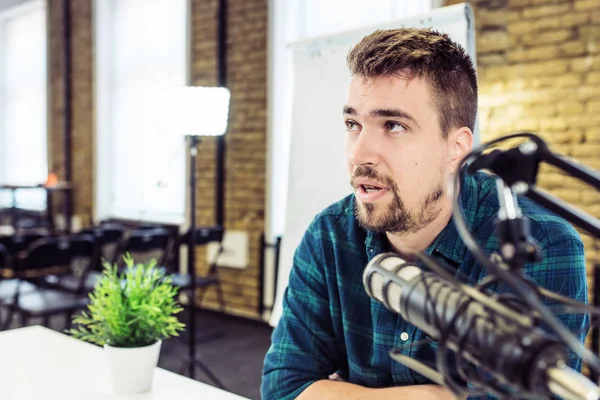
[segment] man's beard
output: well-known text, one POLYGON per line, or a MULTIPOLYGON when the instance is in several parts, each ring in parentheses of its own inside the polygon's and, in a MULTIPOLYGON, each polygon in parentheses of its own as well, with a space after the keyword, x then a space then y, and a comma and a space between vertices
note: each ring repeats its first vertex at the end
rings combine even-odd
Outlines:
POLYGON ((362 203, 356 200, 354 207, 355 215, 360 226, 367 230, 378 232, 388 232, 400 235, 417 232, 433 221, 439 214, 441 210, 438 204, 443 195, 442 183, 438 183, 429 193, 417 208, 418 212, 414 213, 408 211, 400 197, 397 185, 389 176, 379 176, 374 168, 367 166, 359 166, 355 171, 351 180, 352 184, 356 178, 363 177, 371 179, 375 179, 385 185, 393 196, 393 198, 389 205, 382 204, 362 203))

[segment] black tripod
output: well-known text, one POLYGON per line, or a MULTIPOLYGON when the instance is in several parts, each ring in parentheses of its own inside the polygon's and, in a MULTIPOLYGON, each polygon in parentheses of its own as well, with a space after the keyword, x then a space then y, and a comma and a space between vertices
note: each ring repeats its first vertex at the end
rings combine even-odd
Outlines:
POLYGON ((196 281, 195 258, 196 230, 196 171, 197 149, 201 136, 195 135, 189 135, 189 152, 190 158, 189 162, 190 220, 190 226, 187 238, 188 238, 188 273, 190 277, 190 282, 188 306, 189 320, 188 327, 189 333, 188 338, 189 342, 188 347, 188 355, 184 361, 180 370, 180 374, 185 374, 193 379, 196 365, 220 388, 225 389, 220 381, 202 361, 196 358, 195 347, 196 332, 195 327, 195 313, 196 309, 195 302, 196 281))

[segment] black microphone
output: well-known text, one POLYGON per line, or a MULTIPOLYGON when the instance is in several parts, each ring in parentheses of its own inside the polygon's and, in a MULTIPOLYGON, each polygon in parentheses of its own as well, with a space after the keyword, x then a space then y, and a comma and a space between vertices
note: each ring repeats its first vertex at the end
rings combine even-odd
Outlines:
POLYGON ((578 400, 600 399, 600 388, 578 372, 567 366, 567 349, 564 344, 533 324, 533 318, 519 313, 476 289, 465 284, 455 284, 435 273, 424 271, 415 263, 407 262, 392 253, 382 253, 373 258, 366 267, 363 276, 363 284, 368 295, 378 301, 435 340, 445 340, 449 349, 455 352, 478 368, 491 375, 502 385, 511 387, 518 392, 547 397, 553 394, 568 399, 578 400))

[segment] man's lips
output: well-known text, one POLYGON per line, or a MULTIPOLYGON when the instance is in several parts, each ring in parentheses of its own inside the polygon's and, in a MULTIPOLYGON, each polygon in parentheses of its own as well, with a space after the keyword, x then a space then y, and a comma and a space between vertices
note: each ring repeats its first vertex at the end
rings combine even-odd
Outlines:
POLYGON ((362 188, 363 190, 370 189, 387 189, 389 188, 385 185, 381 183, 376 180, 367 178, 357 178, 353 180, 353 187, 357 189, 358 189, 362 188))
POLYGON ((355 190, 356 196, 362 203, 372 203, 382 199, 389 191, 389 187, 376 180, 368 178, 357 178, 353 180, 352 184, 355 190))

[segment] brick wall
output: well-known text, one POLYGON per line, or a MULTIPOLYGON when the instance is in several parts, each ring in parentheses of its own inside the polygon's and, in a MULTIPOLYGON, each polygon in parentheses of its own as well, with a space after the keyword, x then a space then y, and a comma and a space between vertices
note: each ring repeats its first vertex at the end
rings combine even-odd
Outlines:
MULTIPOLYGON (((227 86, 231 92, 231 104, 229 124, 226 140, 225 229, 246 231, 249 235, 249 267, 243 270, 228 269, 224 268, 219 271, 225 284, 224 291, 229 312, 254 317, 258 317, 260 236, 264 229, 264 217, 266 174, 266 160, 267 26, 267 0, 248 0, 244 1, 229 1, 227 20, 227 86)), ((193 20, 192 25, 193 48, 192 57, 192 80, 194 85, 217 85, 217 22, 218 0, 193 0, 192 5, 193 20)), ((199 165, 198 224, 214 224, 215 189, 214 185, 215 163, 214 157, 216 145, 215 140, 205 140, 200 145, 198 161, 199 165)), ((199 270, 204 272, 207 267, 203 249, 198 249, 199 270)), ((207 293, 207 305, 216 306, 214 290, 207 293)))
MULTIPOLYGON (((264 229, 265 182, 266 170, 266 139, 267 1, 263 0, 229 1, 228 16, 227 83, 232 93, 229 130, 226 139, 225 230, 243 230, 249 233, 249 265, 245 270, 220 269, 228 313, 258 318, 260 236, 264 229)), ((93 136, 93 70, 92 9, 90 0, 71 0, 73 99, 73 177, 75 185, 74 211, 86 225, 93 214, 93 161, 95 156, 93 136)), ((50 91, 51 105, 50 169, 64 177, 62 146, 63 87, 62 82, 62 27, 61 0, 49 0, 49 23, 50 91)), ((192 85, 217 85, 217 0, 192 0, 192 85)), ((213 224, 215 220, 215 140, 208 138, 200 143, 198 160, 197 225, 213 224)), ((206 266, 204 249, 198 248, 197 271, 204 274, 206 266)), ((216 307, 214 289, 209 289, 203 304, 208 307, 216 307)))
MULTIPOLYGON (((92 69, 93 65, 91 0, 71 1, 71 44, 72 104, 71 108, 72 122, 72 177, 75 188, 73 202, 73 213, 86 225, 91 222, 93 202, 93 161, 94 157, 93 144, 93 82, 92 69)), ((63 95, 64 91, 63 78, 63 32, 64 24, 62 13, 62 0, 48 0, 49 25, 49 91, 50 110, 49 121, 50 130, 49 151, 49 170, 58 174, 60 180, 65 178, 63 143, 63 116, 64 108, 63 95)), ((55 196, 55 206, 62 201, 61 196, 55 196)))
MULTIPOLYGON (((528 130, 539 134, 555 152, 573 157, 583 163, 596 169, 600 168, 600 0, 472 0, 477 34, 477 55, 480 92, 479 116, 480 130, 484 142, 513 132, 528 130)), ((539 175, 539 186, 575 206, 583 209, 596 217, 600 217, 600 195, 592 188, 551 168, 543 168, 539 175)), ((600 243, 580 230, 585 244, 590 290, 594 285, 591 274, 593 263, 600 262, 600 243)))

